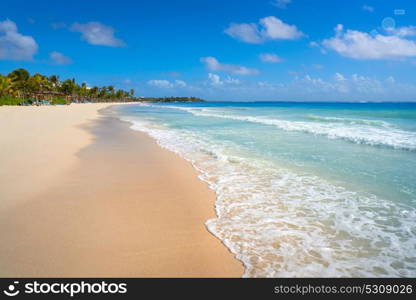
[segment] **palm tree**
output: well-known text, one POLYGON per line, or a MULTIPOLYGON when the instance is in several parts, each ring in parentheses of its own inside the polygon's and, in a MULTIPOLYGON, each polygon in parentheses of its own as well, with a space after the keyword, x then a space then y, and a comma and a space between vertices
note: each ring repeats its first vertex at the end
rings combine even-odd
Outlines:
POLYGON ((17 91, 13 89, 13 84, 12 80, 8 77, 0 75, 0 98, 1 96, 10 95, 14 95, 18 92, 17 91))
MULTIPOLYGON (((36 75, 31 76, 27 82, 28 82, 28 87, 30 91, 36 95, 37 94, 42 94, 42 92, 46 91, 51 89, 51 84, 47 77, 42 75, 38 73, 34 74, 36 75)), ((35 96, 37 106, 39 103, 39 97, 35 96)))
POLYGON ((100 89, 98 97, 104 99, 105 97, 106 99, 108 95, 107 92, 107 87, 104 86, 101 88, 100 89))
POLYGON ((58 75, 50 75, 52 76, 48 76, 50 77, 48 78, 51 83, 53 87, 53 88, 57 88, 59 85, 60 84, 59 77, 58 75))
POLYGON ((68 97, 73 95, 77 90, 77 86, 74 79, 68 79, 64 81, 63 81, 59 88, 60 91, 68 97))
POLYGON ((116 99, 123 99, 125 96, 125 92, 122 90, 117 90, 115 94, 116 99))
POLYGON ((0 74, 0 96, 9 95, 19 98, 25 98, 31 96, 36 98, 37 104, 40 97, 51 93, 44 93, 49 90, 63 93, 66 97, 66 99, 70 98, 73 99, 78 97, 89 98, 97 102, 107 102, 112 101, 115 99, 121 100, 134 99, 134 88, 127 91, 120 89, 115 89, 113 85, 100 87, 95 86, 91 88, 87 87, 86 82, 79 85, 76 83, 75 79, 68 79, 61 82, 58 75, 52 75, 48 77, 37 73, 31 77, 27 70, 21 68, 13 71, 6 76, 0 74))
POLYGON ((98 96, 99 92, 99 88, 96 86, 93 87, 88 90, 88 97, 91 99, 96 99, 98 96))
POLYGON ((109 97, 112 98, 114 98, 115 95, 113 94, 115 93, 114 86, 111 86, 111 85, 107 87, 109 93, 110 93, 109 97))
POLYGON ((81 87, 80 87, 78 92, 80 97, 85 98, 86 98, 88 94, 88 90, 87 86, 85 82, 84 81, 81 85, 81 87))
POLYGON ((27 96, 28 88, 28 81, 30 77, 30 75, 28 71, 24 69, 20 68, 15 70, 8 74, 8 76, 11 80, 16 89, 17 90, 20 97, 23 96, 23 97, 27 96), (20 94, 22 93, 23 95, 20 94))

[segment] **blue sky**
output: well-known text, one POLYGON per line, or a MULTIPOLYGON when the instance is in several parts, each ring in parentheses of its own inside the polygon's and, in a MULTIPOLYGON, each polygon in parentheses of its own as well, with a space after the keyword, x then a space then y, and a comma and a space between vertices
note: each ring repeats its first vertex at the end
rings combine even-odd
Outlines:
POLYGON ((341 101, 416 101, 416 2, 411 0, 332 0, 249 0, 205 1, 201 0, 81 1, 25 1, 3 0, 0 15, 0 73, 5 74, 18 67, 27 68, 31 73, 56 74, 62 79, 75 77, 79 82, 85 82, 89 85, 114 85, 119 88, 135 88, 137 96, 197 96, 210 100, 341 101))

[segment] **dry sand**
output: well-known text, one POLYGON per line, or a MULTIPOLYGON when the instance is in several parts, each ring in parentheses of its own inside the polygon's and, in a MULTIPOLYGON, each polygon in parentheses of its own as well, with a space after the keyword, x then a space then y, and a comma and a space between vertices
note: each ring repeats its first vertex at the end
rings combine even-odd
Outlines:
POLYGON ((0 212, 9 207, 17 205, 43 191, 60 179, 59 175, 64 171, 74 166, 78 161, 76 154, 80 149, 92 142, 92 135, 78 126, 83 123, 98 117, 98 110, 108 106, 108 104, 73 104, 69 106, 44 106, 36 107, 0 106, 0 208, 0 212))
POLYGON ((38 276, 43 277, 195 277, 240 277, 244 269, 223 244, 207 231, 204 225, 205 220, 215 217, 213 205, 216 195, 200 180, 191 165, 174 154, 161 148, 148 136, 129 129, 127 124, 110 117, 100 116, 96 111, 106 105, 81 104, 68 107, 0 107, 0 166, 0 236, 0 277, 38 276))

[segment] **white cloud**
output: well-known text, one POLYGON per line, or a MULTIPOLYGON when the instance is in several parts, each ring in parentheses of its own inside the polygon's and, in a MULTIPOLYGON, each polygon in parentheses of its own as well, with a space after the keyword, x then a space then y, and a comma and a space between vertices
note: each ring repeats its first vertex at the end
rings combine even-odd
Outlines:
POLYGON ((257 100, 304 101, 411 101, 415 101, 416 85, 408 83, 398 82, 392 77, 385 77, 381 79, 359 74, 350 74, 346 75, 339 72, 327 78, 305 74, 300 76, 299 74, 289 81, 244 81, 244 84, 236 84, 238 85, 227 84, 225 79, 214 73, 208 74, 208 79, 203 86, 198 92, 201 97, 209 97, 206 99, 227 100, 257 100))
POLYGON ((227 76, 227 78, 223 80, 221 78, 219 75, 212 73, 208 73, 208 80, 209 78, 208 84, 214 86, 232 85, 238 85, 240 84, 240 80, 227 76))
POLYGON ((165 88, 169 88, 173 87, 172 83, 170 81, 166 80, 149 80, 147 83, 148 85, 158 87, 165 88))
POLYGON ((227 78, 223 81, 227 84, 234 85, 239 85, 241 83, 240 80, 233 78, 229 76, 227 76, 227 78))
POLYGON ((382 83, 379 80, 372 78, 364 76, 361 76, 357 74, 353 74, 351 77, 350 83, 353 87, 359 93, 381 93, 383 89, 382 83))
POLYGON ((335 29, 335 36, 329 39, 324 40, 322 44, 327 48, 338 52, 340 55, 356 59, 396 59, 416 56, 416 43, 411 40, 404 39, 396 35, 382 35, 377 33, 374 37, 367 33, 354 30, 347 30, 345 33, 343 27, 340 23, 335 29))
POLYGON ((179 87, 186 87, 187 85, 185 81, 181 80, 175 80, 175 85, 179 87))
POLYGON ((388 86, 378 79, 356 74, 350 76, 346 76, 340 73, 335 73, 332 79, 327 80, 317 77, 313 77, 307 74, 301 77, 296 76, 292 82, 283 83, 257 82, 257 94, 260 95, 269 92, 270 95, 277 94, 281 95, 285 94, 290 98, 296 99, 300 98, 307 101, 314 100, 321 100, 338 101, 345 100, 349 101, 366 100, 387 100, 391 101, 395 98, 391 96, 402 93, 401 96, 406 96, 410 95, 416 90, 415 86, 400 85, 395 82, 394 78, 390 77, 385 80, 390 84, 388 86))
POLYGON ((221 85, 224 83, 221 80, 219 75, 211 73, 209 73, 208 76, 210 83, 210 84, 216 86, 221 85))
POLYGON ((232 23, 224 32, 230 36, 238 40, 249 43, 263 43, 269 40, 280 40, 278 39, 291 40, 297 39, 305 35, 300 31, 299 31, 295 25, 289 25, 285 23, 281 20, 273 16, 269 16, 259 20, 258 24, 254 23, 232 23))
POLYGON ((374 7, 368 5, 364 5, 362 8, 362 10, 370 12, 374 12, 374 7))
POLYGON ((211 71, 224 72, 241 75, 254 75, 259 73, 260 72, 256 69, 251 69, 244 66, 225 64, 220 63, 215 57, 202 57, 201 60, 205 65, 207 69, 211 71))
POLYGON ((121 47, 126 45, 124 41, 117 39, 114 35, 115 30, 111 27, 97 22, 90 22, 85 24, 75 23, 71 26, 71 31, 79 32, 82 33, 82 39, 93 45, 100 45, 114 47, 121 47))
POLYGON ((342 24, 337 24, 337 25, 334 29, 335 32, 338 33, 342 32, 344 28, 342 24))
POLYGON ((0 59, 22 60, 26 60, 28 61, 33 60, 33 57, 38 50, 38 46, 35 40, 30 36, 26 36, 19 33, 16 24, 12 21, 8 19, 4 21, 0 22, 0 59))
POLYGON ((282 62, 282 57, 281 59, 278 55, 271 53, 263 53, 259 55, 261 61, 269 63, 277 63, 282 62))
POLYGON ((354 74, 349 77, 347 77, 340 73, 335 73, 334 80, 330 81, 330 80, 327 81, 320 78, 314 78, 308 75, 303 78, 298 79, 298 83, 301 83, 306 92, 313 93, 322 93, 332 94, 335 98, 339 95, 336 93, 355 95, 359 95, 363 96, 368 95, 374 95, 383 93, 385 90, 382 83, 377 79, 365 76, 354 74))
POLYGON ((272 2, 272 5, 277 6, 275 7, 281 8, 283 9, 287 7, 287 3, 288 4, 292 2, 292 0, 276 0, 272 2))
POLYGON ((309 41, 309 46, 315 48, 319 49, 322 54, 326 54, 327 52, 325 48, 320 45, 322 44, 319 44, 319 43, 315 41, 311 41, 310 43, 309 41))
POLYGON ((416 36, 416 26, 406 26, 402 27, 394 28, 396 27, 390 27, 386 28, 387 33, 401 37, 411 37, 416 36))
POLYGON ((261 19, 259 23, 265 28, 262 30, 262 34, 265 38, 272 39, 287 39, 291 40, 301 38, 304 34, 299 31, 295 25, 289 25, 285 23, 279 19, 273 16, 269 16, 261 19))
POLYGON ((262 36, 261 36, 256 24, 252 23, 247 24, 247 23, 238 24, 234 23, 231 23, 230 25, 224 32, 230 36, 238 40, 249 43, 260 43, 264 42, 264 40, 262 36))
POLYGON ((347 79, 340 73, 335 73, 335 77, 334 75, 336 81, 344 81, 347 79))
POLYGON ((394 77, 393 76, 389 76, 386 80, 388 83, 393 84, 396 82, 394 77))
POLYGON ((147 83, 148 85, 160 88, 169 88, 180 87, 182 88, 187 87, 187 83, 185 81, 181 80, 176 80, 173 82, 172 82, 168 80, 151 80, 147 81, 147 83))
POLYGON ((55 51, 54 51, 50 53, 49 56, 53 63, 59 65, 63 65, 72 63, 72 60, 68 57, 59 52, 55 51))
POLYGON ((254 81, 246 80, 243 82, 229 76, 213 72, 208 72, 206 80, 197 82, 193 84, 187 84, 186 88, 176 88, 175 81, 153 81, 152 84, 161 85, 168 88, 153 88, 149 90, 149 94, 163 96, 167 94, 172 95, 182 95, 197 96, 205 99, 220 100, 254 100, 309 101, 415 101, 414 95, 416 95, 416 84, 400 82, 391 76, 380 78, 371 77, 366 75, 358 74, 347 74, 339 72, 333 74, 329 77, 314 76, 306 74, 295 74, 292 79, 285 81, 254 81))

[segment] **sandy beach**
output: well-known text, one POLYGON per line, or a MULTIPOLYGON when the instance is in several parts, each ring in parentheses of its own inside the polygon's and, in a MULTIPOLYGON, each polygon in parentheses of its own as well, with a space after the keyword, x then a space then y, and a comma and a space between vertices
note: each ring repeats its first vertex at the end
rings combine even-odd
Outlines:
POLYGON ((175 154, 161 148, 149 136, 129 129, 129 124, 97 111, 106 108, 108 104, 73 104, 69 106, 25 107, 0 107, 0 124, 3 129, 0 134, 0 228, 2 239, 0 246, 0 277, 119 277, 240 277, 243 272, 243 267, 220 241, 208 232, 204 224, 207 219, 215 217, 214 209, 215 193, 197 178, 197 173, 190 164, 175 154))

